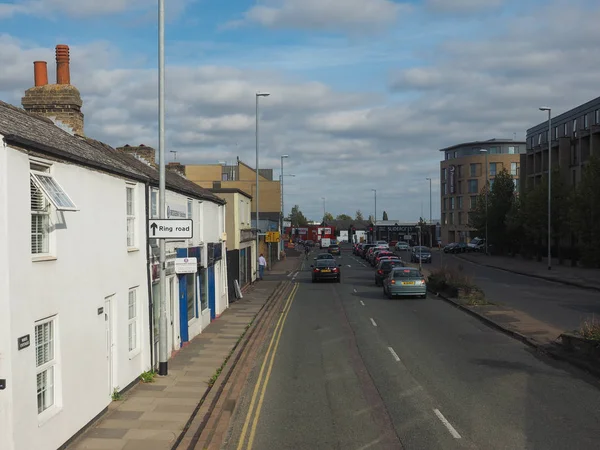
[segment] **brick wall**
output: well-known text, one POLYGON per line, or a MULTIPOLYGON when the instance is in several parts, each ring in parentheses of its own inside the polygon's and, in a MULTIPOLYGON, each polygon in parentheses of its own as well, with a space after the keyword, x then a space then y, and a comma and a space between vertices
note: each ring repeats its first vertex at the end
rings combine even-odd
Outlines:
POLYGON ((30 88, 25 92, 25 96, 22 99, 22 106, 27 111, 48 118, 54 118, 69 126, 75 134, 84 135, 84 116, 81 109, 83 103, 78 89, 71 85, 44 85, 30 88))

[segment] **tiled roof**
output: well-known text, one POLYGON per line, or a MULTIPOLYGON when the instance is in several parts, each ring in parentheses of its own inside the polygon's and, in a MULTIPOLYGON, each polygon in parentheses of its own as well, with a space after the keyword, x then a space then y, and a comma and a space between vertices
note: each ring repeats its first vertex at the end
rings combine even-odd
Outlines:
MULTIPOLYGON (((0 133, 7 143, 38 153, 74 163, 157 185, 159 178, 159 171, 138 160, 133 156, 118 151, 108 145, 92 139, 70 134, 57 126, 49 119, 41 117, 4 102, 0 101, 0 133)), ((200 198, 223 204, 224 200, 218 197, 211 192, 172 172, 166 172, 166 188, 197 198, 200 198)))

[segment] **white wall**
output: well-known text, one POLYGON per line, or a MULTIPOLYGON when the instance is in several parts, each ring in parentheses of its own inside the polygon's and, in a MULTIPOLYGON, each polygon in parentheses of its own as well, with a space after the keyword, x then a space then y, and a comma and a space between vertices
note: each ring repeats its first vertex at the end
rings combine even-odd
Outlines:
POLYGON ((137 251, 128 251, 126 236, 126 182, 122 179, 76 166, 53 162, 51 172, 79 208, 76 212, 53 212, 55 260, 33 261, 30 252, 30 173, 28 155, 9 148, 7 155, 7 185, 11 186, 11 195, 7 202, 8 218, 9 297, 11 325, 9 343, 14 346, 19 336, 30 334, 32 342, 31 346, 12 355, 12 381, 14 397, 14 419, 15 449, 56 449, 111 403, 107 357, 106 323, 104 315, 97 310, 105 306, 105 297, 115 294, 113 303, 114 375, 112 387, 124 388, 150 366, 148 346, 148 308, 145 242, 144 187, 138 183, 136 193, 136 220, 137 251), (57 314, 56 342, 57 376, 56 381, 56 409, 45 412, 46 420, 39 422, 36 400, 36 368, 34 330, 36 321, 57 314), (137 293, 139 345, 142 351, 130 355, 128 345, 128 289, 139 285, 137 293))
POLYGON ((0 312, 0 360, 0 379, 7 379, 6 389, 0 391, 0 449, 7 450, 14 450, 13 418, 12 411, 14 404, 13 400, 14 388, 14 378, 12 374, 12 353, 17 341, 12 340, 11 330, 9 294, 9 261, 7 249, 8 245, 8 191, 7 168, 7 153, 2 136, 0 134, 0 312))

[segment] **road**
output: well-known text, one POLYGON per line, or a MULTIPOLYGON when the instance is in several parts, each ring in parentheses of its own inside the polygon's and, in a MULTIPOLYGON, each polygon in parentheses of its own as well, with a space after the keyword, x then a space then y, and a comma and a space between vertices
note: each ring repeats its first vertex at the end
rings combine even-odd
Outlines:
POLYGON ((597 382, 567 365, 537 356, 521 343, 487 327, 476 319, 433 297, 425 299, 386 300, 373 281, 373 269, 345 251, 339 260, 343 265, 343 283, 311 283, 309 270, 302 271, 296 278, 297 289, 282 320, 280 337, 266 353, 266 369, 261 373, 262 359, 258 361, 232 420, 226 449, 407 449, 414 450, 445 449, 596 449, 600 425, 600 392, 597 382))
MULTIPOLYGON (((538 319, 562 329, 571 331, 579 328, 583 319, 589 318, 593 315, 600 315, 600 296, 598 292, 507 272, 502 270, 476 264, 456 257, 452 255, 444 254, 442 258, 445 265, 457 267, 461 265, 464 271, 473 277, 474 283, 485 291, 486 296, 491 302, 521 310, 538 319)), ((427 268, 440 267, 440 256, 439 252, 433 252, 432 264, 426 264, 427 268)))

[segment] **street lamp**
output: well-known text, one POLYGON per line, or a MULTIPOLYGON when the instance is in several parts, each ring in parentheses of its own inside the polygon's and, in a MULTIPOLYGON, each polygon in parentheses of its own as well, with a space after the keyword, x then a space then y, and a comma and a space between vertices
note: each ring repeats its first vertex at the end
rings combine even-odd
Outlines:
POLYGON ((256 180, 255 201, 256 223, 256 251, 257 271, 258 269, 259 241, 259 230, 260 232, 259 223, 259 97, 267 97, 271 94, 267 93, 258 93, 258 91, 255 95, 256 107, 256 132, 255 134, 256 140, 255 144, 256 148, 256 180))
POLYGON ((548 196, 547 200, 548 214, 548 221, 547 226, 548 230, 547 245, 547 258, 548 270, 551 270, 552 265, 551 264, 551 205, 551 176, 552 172, 551 149, 551 107, 540 107, 539 110, 548 112, 548 196))
POLYGON ((480 153, 485 153, 486 178, 485 201, 485 212, 486 210, 485 217, 486 215, 485 224, 485 254, 488 255, 488 202, 489 182, 489 178, 488 171, 489 167, 488 162, 488 149, 480 149, 480 153))
MULTIPOLYGON (((371 189, 374 193, 374 224, 373 224, 375 228, 374 229, 374 233, 372 234, 376 234, 377 211, 377 190, 375 189, 371 189)), ((375 236, 372 236, 373 240, 374 242, 375 240, 375 236)))
POLYGON ((326 207, 325 203, 326 199, 325 197, 321 197, 321 198, 323 202, 323 223, 325 223, 326 207))
POLYGON ((429 176, 425 179, 429 181, 429 195, 430 193, 429 200, 429 226, 430 244, 430 248, 433 247, 433 243, 432 238, 433 238, 431 230, 432 218, 432 180, 429 176))
MULTIPOLYGON (((284 207, 284 193, 283 189, 284 185, 284 159, 289 157, 289 155, 281 155, 281 173, 280 177, 281 199, 281 216, 280 229, 280 233, 283 234, 284 230, 284 216, 285 212, 284 207)), ((283 251, 283 248, 280 244, 280 251, 283 251)), ((282 239, 279 241, 283 243, 282 239)))

